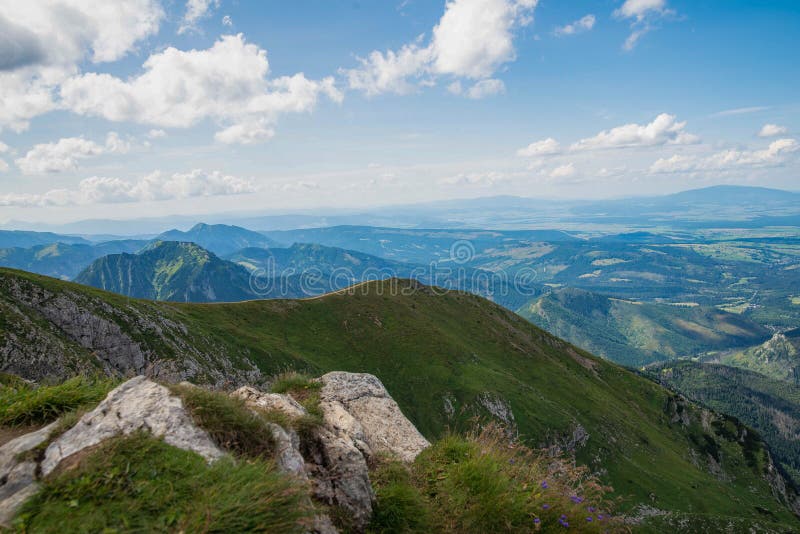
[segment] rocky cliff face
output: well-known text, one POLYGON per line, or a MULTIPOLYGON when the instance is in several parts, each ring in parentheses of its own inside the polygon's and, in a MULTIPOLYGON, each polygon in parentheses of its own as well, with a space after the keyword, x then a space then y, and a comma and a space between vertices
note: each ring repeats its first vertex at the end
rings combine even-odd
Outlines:
POLYGON ((180 321, 143 302, 132 301, 126 306, 112 306, 102 299, 70 291, 51 291, 42 286, 17 277, 0 277, 0 311, 4 317, 6 335, 0 338, 1 371, 16 374, 28 379, 65 378, 81 371, 100 369, 106 374, 122 376, 144 375, 173 382, 203 377, 202 381, 214 384, 257 382, 261 373, 249 360, 231 357, 222 349, 211 344, 196 341, 180 321))
MULTIPOLYGON (((309 485, 311 498, 320 503, 345 511, 352 529, 358 533, 368 525, 375 498, 369 476, 368 464, 378 453, 410 463, 429 443, 405 417, 379 380, 371 375, 336 372, 321 376, 320 407, 324 422, 301 436, 290 427, 269 423, 275 441, 274 459, 279 469, 309 485)), ((108 439, 141 431, 149 432, 175 447, 195 452, 211 463, 230 453, 214 443, 205 430, 197 426, 179 398, 167 388, 140 375, 117 387, 93 410, 83 416, 75 425, 59 434, 57 422, 29 434, 14 439, 0 447, 0 526, 9 524, 21 504, 38 490, 40 479, 49 475, 77 455, 85 453, 108 439)), ((243 387, 232 393, 253 409, 278 411, 290 420, 307 416, 306 409, 288 394, 263 393, 253 387, 243 387)), ((311 530, 327 534, 337 531, 328 517, 318 516, 311 530)))

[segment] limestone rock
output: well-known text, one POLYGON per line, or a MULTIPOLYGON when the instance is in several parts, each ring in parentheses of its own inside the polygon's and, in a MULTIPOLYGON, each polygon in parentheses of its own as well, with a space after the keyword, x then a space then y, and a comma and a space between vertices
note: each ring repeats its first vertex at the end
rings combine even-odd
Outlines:
POLYGON ((163 438, 166 443, 182 449, 194 451, 210 462, 225 454, 212 441, 206 432, 195 426, 185 409, 180 398, 171 395, 169 389, 140 376, 124 383, 115 389, 92 411, 84 415, 76 425, 50 444, 45 452, 45 457, 41 464, 41 471, 45 476, 52 472, 62 460, 82 450, 118 435, 127 435, 139 430, 149 431, 155 436, 163 438))
POLYGON ((410 462, 430 444, 404 415, 378 378, 370 374, 339 372, 330 372, 319 379, 323 385, 320 394, 320 405, 325 416, 326 424, 332 427, 338 435, 347 437, 368 456, 379 452, 388 453, 403 461, 410 462))
POLYGON ((245 401, 248 406, 268 410, 273 410, 282 412, 291 417, 299 417, 306 414, 306 410, 294 399, 290 395, 286 394, 267 393, 261 392, 250 386, 243 386, 232 393, 232 396, 237 397, 245 401))
POLYGON ((275 441, 275 461, 278 469, 284 472, 293 474, 302 479, 306 479, 305 462, 303 457, 299 449, 300 444, 299 438, 295 432, 291 430, 286 430, 274 423, 270 423, 269 426, 275 441))
POLYGON ((57 423, 53 423, 43 428, 12 440, 0 447, 0 525, 7 525, 13 517, 18 507, 30 496, 37 491, 36 474, 37 464, 31 460, 20 461, 20 455, 32 450, 47 440, 57 423))

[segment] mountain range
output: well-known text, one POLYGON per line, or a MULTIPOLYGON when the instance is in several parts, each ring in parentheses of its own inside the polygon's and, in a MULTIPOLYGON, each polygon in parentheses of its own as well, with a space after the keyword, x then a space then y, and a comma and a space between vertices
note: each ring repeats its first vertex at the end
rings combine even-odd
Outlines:
POLYGON ((736 420, 698 406, 647 379, 576 348, 535 327, 517 315, 477 296, 459 292, 439 292, 416 282, 393 279, 367 283, 353 289, 306 300, 270 300, 216 305, 160 303, 135 299, 23 272, 0 269, 3 370, 37 381, 65 377, 79 370, 100 370, 112 374, 145 373, 165 382, 187 380, 220 386, 254 382, 288 367, 320 374, 333 369, 373 373, 388 387, 403 411, 428 439, 473 426, 475 419, 495 419, 528 444, 574 453, 578 462, 599 473, 623 500, 623 508, 654 532, 668 517, 694 532, 725 528, 791 530, 798 524, 789 507, 797 507, 796 493, 772 463, 768 449, 758 436, 736 420))

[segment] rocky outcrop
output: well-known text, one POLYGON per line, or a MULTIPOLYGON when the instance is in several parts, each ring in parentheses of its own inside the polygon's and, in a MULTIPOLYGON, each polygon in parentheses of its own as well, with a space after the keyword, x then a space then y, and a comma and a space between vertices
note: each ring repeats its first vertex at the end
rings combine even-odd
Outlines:
MULTIPOLYGON (((362 532, 369 523, 375 499, 370 480, 368 464, 373 454, 387 454, 404 461, 412 461, 429 443, 405 417, 379 380, 372 375, 335 372, 321 376, 320 403, 324 423, 303 432, 302 437, 289 425, 269 424, 274 440, 274 460, 279 469, 309 484, 311 496, 319 502, 345 511, 349 531, 362 532)), ((194 452, 211 462, 225 455, 204 430, 196 426, 180 399, 167 388, 142 376, 138 376, 113 389, 102 402, 61 435, 50 437, 56 423, 30 434, 12 440, 0 449, 0 524, 7 524, 20 504, 38 489, 38 477, 51 475, 64 461, 109 439, 139 431, 149 432, 173 446, 194 452), (45 449, 28 457, 23 454, 36 448, 45 449)), ((240 388, 231 394, 253 409, 282 412, 290 421, 308 417, 306 409, 289 394, 263 393, 250 386, 240 388)), ((320 515, 314 519, 311 530, 319 534, 330 534, 336 532, 328 516, 320 515)))
MULTIPOLYGON (((319 406, 323 414, 324 424, 314 429, 301 441, 296 452, 288 449, 296 443, 293 432, 275 432, 278 448, 277 463, 283 470, 295 473, 310 481, 314 497, 320 502, 345 510, 354 531, 364 530, 369 520, 375 498, 369 477, 368 461, 377 453, 390 455, 403 461, 412 461, 429 443, 405 417, 379 380, 374 375, 339 372, 332 372, 318 379, 321 384, 319 406), (303 472, 299 473, 297 467, 297 454, 304 460, 303 472)), ((306 410, 289 394, 263 393, 251 387, 242 387, 232 394, 244 400, 247 405, 255 409, 280 411, 292 419, 307 415, 306 410)))
POLYGON ((195 452, 211 462, 225 454, 213 442, 206 432, 195 426, 185 409, 180 398, 171 395, 167 388, 140 376, 126 382, 115 389, 92 411, 84 415, 77 424, 55 440, 47 448, 41 466, 43 475, 48 475, 67 457, 118 435, 127 435, 140 430, 146 430, 173 446, 195 452))
POLYGON ((20 277, 3 274, 0 278, 0 312, 8 317, 10 336, 6 336, 0 350, 0 369, 37 381, 46 378, 67 378, 77 372, 100 368, 108 375, 133 376, 139 374, 172 382, 198 378, 218 386, 258 382, 261 378, 260 370, 244 355, 229 354, 207 339, 199 340, 179 321, 147 303, 132 301, 128 304, 112 306, 102 299, 67 290, 51 290, 20 277), (169 358, 170 354, 180 355, 180 358, 169 358))
POLYGON ((25 500, 36 492, 38 488, 36 478, 38 465, 34 459, 26 459, 22 457, 46 441, 57 424, 53 423, 45 427, 10 441, 0 448, 0 527, 8 525, 19 507, 25 500))
POLYGON ((348 438, 367 456, 377 453, 385 453, 407 462, 413 461, 416 456, 430 444, 404 415, 378 378, 370 374, 339 372, 333 372, 322 376, 319 380, 323 386, 320 393, 320 406, 324 415, 326 426, 330 428, 338 435, 348 438))

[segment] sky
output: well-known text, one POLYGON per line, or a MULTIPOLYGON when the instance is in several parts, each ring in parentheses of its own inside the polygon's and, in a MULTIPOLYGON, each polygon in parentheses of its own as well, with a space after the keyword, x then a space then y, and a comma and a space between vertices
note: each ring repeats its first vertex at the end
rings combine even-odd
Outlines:
POLYGON ((253 1, 237 0, 0 0, 0 223, 16 220, 54 223, 93 218, 130 218, 243 211, 273 213, 319 208, 353 208, 499 195, 551 198, 604 198, 660 194, 719 184, 739 184, 800 190, 800 67, 800 1, 599 0, 595 1, 519 0, 253 1))

